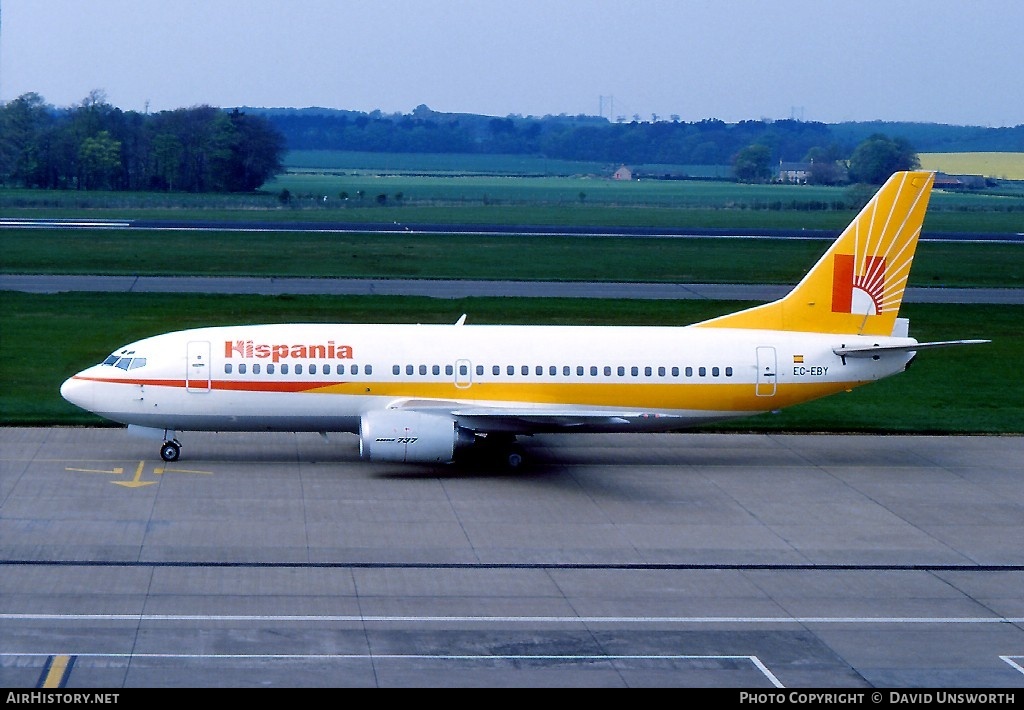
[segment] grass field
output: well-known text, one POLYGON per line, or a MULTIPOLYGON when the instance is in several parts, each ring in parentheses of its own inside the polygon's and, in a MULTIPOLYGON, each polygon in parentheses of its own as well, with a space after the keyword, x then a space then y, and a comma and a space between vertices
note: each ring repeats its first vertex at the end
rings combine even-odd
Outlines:
MULTIPOLYGON (((172 329, 246 322, 401 322, 450 323, 466 312, 470 323, 510 323, 684 325, 735 310, 744 304, 700 301, 613 301, 582 299, 505 299, 473 298, 454 300, 395 297, 270 297, 209 295, 68 293, 49 295, 9 293, 0 293, 0 333, 0 378, 5 384, 0 403, 0 422, 7 425, 100 424, 104 422, 62 401, 57 390, 65 377, 101 360, 114 349, 136 339, 172 329)), ((911 319, 911 334, 925 341, 958 338, 990 338, 991 344, 923 352, 909 372, 856 390, 793 408, 776 415, 765 415, 715 429, 746 430, 1002 433, 1024 433, 1024 386, 1017 374, 1024 357, 1024 307, 1001 306, 908 304, 902 313, 911 319)))
MULTIPOLYGON (((609 176, 619 167, 619 163, 610 163, 560 160, 529 155, 399 154, 320 150, 288 151, 284 163, 290 172, 311 172, 405 174, 496 175, 511 176, 609 176)), ((1009 180, 1024 180, 1024 152, 974 152, 970 153, 918 153, 922 168, 953 174, 971 174, 1009 180)), ((659 175, 669 173, 697 178, 729 176, 728 166, 686 165, 630 165, 638 174, 659 175)))
MULTIPOLYGON (((642 204, 599 203, 594 200, 544 203, 507 199, 448 202, 432 199, 417 202, 391 199, 381 206, 372 198, 342 200, 332 191, 327 202, 312 193, 295 197, 286 207, 272 194, 238 196, 45 192, 0 188, 0 214, 7 218, 70 219, 124 219, 228 221, 304 222, 414 224, 460 224, 526 225, 716 229, 740 235, 747 230, 842 230, 857 212, 851 208, 808 209, 808 204, 778 201, 766 202, 754 199, 756 193, 739 192, 730 197, 725 195, 714 206, 694 207, 642 204)), ((1008 195, 968 195, 935 193, 924 225, 925 233, 1016 233, 1024 231, 1024 188, 1008 195)), ((831 188, 840 199, 840 188, 831 188)))
MULTIPOLYGON (((201 237, 187 231, 52 230, 0 230, 1 271, 8 273, 62 273, 122 275, 175 275, 382 278, 733 283, 796 283, 829 245, 823 239, 741 240, 725 238, 586 238, 554 235, 542 236, 481 237, 473 235, 342 234, 309 232, 204 232, 201 237)), ((964 243, 935 241, 920 245, 910 286, 1024 287, 1024 243, 964 243)))
MULTIPOLYGON (((534 155, 471 154, 387 153, 323 150, 297 150, 287 152, 284 163, 290 173, 331 171, 335 174, 358 173, 460 175, 542 176, 610 176, 621 164, 608 162, 560 160, 534 155)), ((731 176, 730 166, 707 165, 653 164, 631 166, 637 173, 651 175, 663 175, 668 173, 696 178, 727 178, 731 176)))

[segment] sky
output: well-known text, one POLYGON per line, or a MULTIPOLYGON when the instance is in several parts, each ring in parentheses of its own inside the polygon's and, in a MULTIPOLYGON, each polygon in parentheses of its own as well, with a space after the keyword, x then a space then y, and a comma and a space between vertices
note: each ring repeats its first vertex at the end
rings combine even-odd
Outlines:
POLYGON ((1024 125, 1024 2, 1013 0, 0 0, 0 103, 33 91, 54 107, 76 106, 95 90, 120 109, 156 112, 207 104, 222 107, 320 107, 407 114, 422 103, 435 111, 500 116, 588 115, 641 120, 726 121, 795 119, 831 123, 846 121, 910 121, 991 127, 1024 125))

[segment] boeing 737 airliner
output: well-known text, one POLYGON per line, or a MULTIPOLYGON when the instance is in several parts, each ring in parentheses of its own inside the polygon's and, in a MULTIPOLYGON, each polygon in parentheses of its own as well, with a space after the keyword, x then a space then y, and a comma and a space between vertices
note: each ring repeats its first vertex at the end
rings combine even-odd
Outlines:
POLYGON ((360 456, 369 461, 449 463, 475 444, 501 442, 501 454, 512 467, 522 461, 513 444, 515 436, 543 432, 651 432, 679 430, 706 423, 776 410, 853 388, 903 371, 920 349, 988 340, 920 343, 908 336, 909 322, 897 317, 935 177, 928 171, 895 172, 790 294, 777 301, 684 327, 466 325, 464 317, 452 325, 283 324, 199 328, 153 336, 119 348, 101 363, 72 376, 61 385, 61 396, 77 406, 163 440, 160 455, 167 462, 180 457, 179 431, 277 431, 348 432, 358 434, 360 456))

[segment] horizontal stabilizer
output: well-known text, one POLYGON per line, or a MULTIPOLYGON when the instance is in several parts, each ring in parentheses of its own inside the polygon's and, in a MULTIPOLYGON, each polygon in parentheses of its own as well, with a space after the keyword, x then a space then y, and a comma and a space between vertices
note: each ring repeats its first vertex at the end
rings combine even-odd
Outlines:
POLYGON ((892 352, 913 352, 925 349, 950 346, 989 343, 991 340, 956 340, 954 341, 942 341, 904 345, 882 345, 832 348, 835 354, 842 357, 872 357, 881 353, 892 352))

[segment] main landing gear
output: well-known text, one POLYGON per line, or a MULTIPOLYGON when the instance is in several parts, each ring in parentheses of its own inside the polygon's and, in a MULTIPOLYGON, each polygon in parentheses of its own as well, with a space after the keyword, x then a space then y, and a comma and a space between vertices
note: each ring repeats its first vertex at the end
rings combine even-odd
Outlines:
POLYGON ((476 445, 478 454, 482 457, 483 461, 511 471, 521 469, 525 463, 523 452, 516 442, 516 436, 509 434, 492 433, 480 439, 476 445))
POLYGON ((160 455, 163 461, 168 462, 172 462, 177 461, 180 455, 181 444, 175 439, 164 442, 160 450, 160 455))

